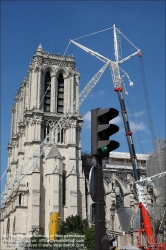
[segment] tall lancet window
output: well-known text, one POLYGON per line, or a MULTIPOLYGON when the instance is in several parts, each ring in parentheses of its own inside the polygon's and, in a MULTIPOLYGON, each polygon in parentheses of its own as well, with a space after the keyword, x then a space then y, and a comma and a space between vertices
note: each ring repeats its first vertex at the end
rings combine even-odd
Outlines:
POLYGON ((51 78, 50 73, 51 72, 47 71, 45 76, 44 89, 44 111, 49 112, 50 112, 50 105, 51 89, 51 78))
POLYGON ((60 73, 58 78, 58 82, 57 97, 57 113, 63 113, 64 109, 64 79, 62 74, 60 73))

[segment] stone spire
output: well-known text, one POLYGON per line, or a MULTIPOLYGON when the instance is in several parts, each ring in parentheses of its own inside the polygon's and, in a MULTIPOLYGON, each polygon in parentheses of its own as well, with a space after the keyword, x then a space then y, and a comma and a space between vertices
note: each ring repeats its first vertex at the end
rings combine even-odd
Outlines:
POLYGON ((43 51, 43 47, 42 47, 41 43, 40 43, 37 49, 38 53, 39 51, 43 51))

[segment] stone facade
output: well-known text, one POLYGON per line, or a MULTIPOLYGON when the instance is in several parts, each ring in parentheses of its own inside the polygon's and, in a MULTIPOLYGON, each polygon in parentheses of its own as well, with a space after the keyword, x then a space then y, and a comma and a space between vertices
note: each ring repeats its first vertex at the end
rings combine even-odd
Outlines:
POLYGON ((44 51, 40 44, 30 64, 29 68, 28 75, 24 80, 15 98, 15 102, 12 109, 11 139, 8 145, 8 159, 7 178, 4 195, 5 199, 1 211, 1 234, 5 234, 8 240, 12 235, 19 237, 27 237, 31 236, 33 231, 37 231, 49 237, 49 220, 51 212, 59 212, 61 219, 59 220, 64 220, 67 216, 79 214, 84 219, 86 215, 85 192, 85 178, 82 172, 80 132, 81 134, 82 119, 79 115, 79 109, 73 107, 73 103, 77 98, 79 94, 79 84, 80 74, 75 68, 75 62, 73 56, 62 56, 48 53, 44 51), (50 133, 59 121, 68 110, 70 111, 70 116, 66 125, 61 129, 59 124, 58 129, 50 133), (16 178, 21 169, 24 171, 24 177, 17 180, 16 178), (26 168, 22 168, 26 162, 26 168), (32 159, 34 164, 31 166, 32 159), (40 147, 40 153, 37 152, 40 147), (11 192, 11 183, 13 183, 11 192))

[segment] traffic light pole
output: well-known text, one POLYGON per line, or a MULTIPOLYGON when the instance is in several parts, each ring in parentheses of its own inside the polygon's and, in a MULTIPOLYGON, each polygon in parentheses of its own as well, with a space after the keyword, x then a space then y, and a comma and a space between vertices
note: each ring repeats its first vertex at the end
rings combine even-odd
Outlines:
POLYGON ((96 202, 96 207, 95 230, 95 250, 109 250, 109 240, 106 234, 105 217, 105 210, 104 187, 103 178, 102 159, 105 157, 109 157, 109 153, 119 147, 119 142, 112 140, 111 141, 109 137, 119 131, 119 127, 117 125, 108 123, 112 120, 119 115, 119 111, 113 108, 102 109, 99 108, 91 110, 91 152, 92 156, 96 157, 96 167, 95 188, 96 192, 95 198, 91 195, 93 201, 96 202))
POLYGON ((124 100, 122 92, 123 88, 122 87, 118 87, 114 89, 118 94, 121 109, 124 125, 126 134, 130 156, 133 168, 134 174, 135 179, 136 181, 140 179, 140 173, 138 168, 136 155, 135 151, 134 144, 132 137, 132 131, 131 133, 130 128, 127 113, 125 106, 124 100))
POLYGON ((106 236, 105 217, 105 204, 104 195, 103 176, 102 161, 102 157, 98 156, 96 158, 96 210, 95 229, 95 250, 108 250, 109 248, 109 241, 107 237, 106 236))

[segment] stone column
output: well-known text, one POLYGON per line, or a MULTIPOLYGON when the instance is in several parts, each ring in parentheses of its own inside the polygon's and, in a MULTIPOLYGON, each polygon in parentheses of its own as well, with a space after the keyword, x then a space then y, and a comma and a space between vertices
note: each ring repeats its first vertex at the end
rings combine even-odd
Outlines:
POLYGON ((57 107, 56 100, 58 100, 54 97, 56 97, 56 91, 57 93, 56 88, 56 77, 57 76, 53 75, 51 77, 51 98, 50 102, 51 100, 50 107, 50 112, 56 112, 56 105, 57 107))
POLYGON ((69 102, 70 94, 69 79, 69 78, 64 77, 64 113, 66 113, 69 107, 69 102))
POLYGON ((14 134, 18 133, 17 132, 17 128, 18 118, 18 101, 16 98, 15 111, 14 124, 14 134))
POLYGON ((32 99, 31 95, 32 81, 32 69, 30 64, 29 77, 29 90, 27 94, 27 99, 28 107, 26 108, 30 109, 31 107, 31 99, 32 99))
MULTIPOLYGON (((80 75, 81 74, 77 73, 75 75, 75 85, 74 85, 76 89, 75 91, 76 95, 75 99, 76 98, 80 97, 79 96, 79 85, 80 75)), ((79 110, 78 103, 76 109, 77 107, 77 113, 79 116, 79 110)))
POLYGON ((41 102, 42 98, 41 93, 42 77, 41 78, 42 74, 41 71, 42 70, 38 71, 38 75, 37 90, 37 97, 36 101, 37 99, 36 108, 40 109, 41 107, 41 102))
POLYGON ((31 85, 31 100, 30 109, 34 108, 32 107, 37 107, 37 93, 38 95, 37 91, 38 75, 38 69, 34 69, 36 70, 33 70, 32 74, 31 85))
POLYGON ((11 126, 11 131, 10 138, 12 138, 13 131, 13 127, 14 123, 13 125, 14 119, 14 105, 12 109, 12 113, 11 126))

